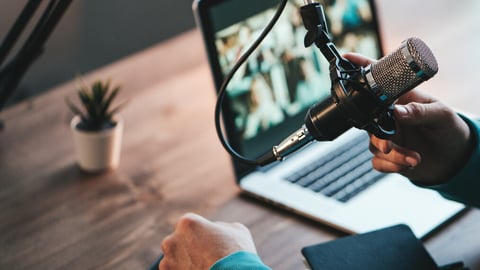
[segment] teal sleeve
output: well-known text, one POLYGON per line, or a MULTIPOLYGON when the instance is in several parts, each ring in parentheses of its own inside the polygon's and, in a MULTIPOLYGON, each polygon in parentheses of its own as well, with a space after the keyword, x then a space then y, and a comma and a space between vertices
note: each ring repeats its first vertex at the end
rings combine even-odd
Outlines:
POLYGON ((480 181, 479 177, 480 167, 480 145, 479 141, 480 127, 480 123, 477 121, 473 121, 465 117, 462 117, 469 125, 472 132, 475 137, 476 142, 470 158, 463 168, 449 181, 444 184, 428 187, 439 192, 443 197, 464 203, 470 206, 480 208, 480 181))
POLYGON ((243 251, 238 251, 227 256, 217 261, 210 269, 211 270, 268 270, 272 270, 262 262, 258 255, 251 252, 243 251))

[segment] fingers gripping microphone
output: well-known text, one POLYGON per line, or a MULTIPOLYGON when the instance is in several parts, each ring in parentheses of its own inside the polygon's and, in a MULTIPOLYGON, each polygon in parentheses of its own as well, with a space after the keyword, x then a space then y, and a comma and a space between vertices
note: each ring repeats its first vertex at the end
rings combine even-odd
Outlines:
POLYGON ((398 49, 367 67, 354 70, 344 70, 337 66, 340 76, 332 78, 332 94, 330 98, 311 107, 307 113, 304 126, 295 132, 277 146, 273 147, 273 154, 277 160, 281 160, 286 156, 314 140, 325 141, 334 139, 352 127, 366 130, 380 137, 387 137, 395 133, 392 115, 392 104, 399 97, 435 75, 438 70, 438 64, 431 51, 424 42, 417 38, 411 38, 404 41, 398 49))

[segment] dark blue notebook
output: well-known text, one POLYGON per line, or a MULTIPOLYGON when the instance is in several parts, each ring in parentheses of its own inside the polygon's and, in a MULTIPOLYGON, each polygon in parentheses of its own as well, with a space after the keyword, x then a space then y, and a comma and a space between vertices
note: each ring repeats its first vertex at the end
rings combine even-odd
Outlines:
POLYGON ((356 270, 360 269, 379 270, 438 270, 438 267, 419 239, 417 239, 409 227, 405 225, 398 225, 374 231, 367 233, 349 236, 328 242, 320 244, 304 247, 302 253, 312 270, 356 270))

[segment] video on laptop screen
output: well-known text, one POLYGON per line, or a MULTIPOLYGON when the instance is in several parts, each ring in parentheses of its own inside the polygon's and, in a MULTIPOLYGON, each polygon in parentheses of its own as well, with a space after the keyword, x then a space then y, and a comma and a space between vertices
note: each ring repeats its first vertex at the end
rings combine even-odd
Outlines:
MULTIPOLYGON (((304 48, 304 39, 306 32, 298 9, 304 1, 289 1, 285 10, 278 22, 257 50, 237 72, 226 89, 230 105, 231 126, 234 130, 240 153, 248 157, 258 157, 302 125, 304 120, 305 114, 309 107, 330 95, 329 64, 317 47, 304 48)), ((259 1, 230 0, 224 1, 210 9, 210 14, 219 69, 223 76, 227 74, 241 55, 246 51, 253 41, 265 27, 274 14, 279 1, 263 0, 259 1)), ((375 58, 382 56, 374 10, 369 0, 331 0, 329 1, 320 1, 324 8, 330 33, 333 42, 341 52, 357 52, 375 58)))

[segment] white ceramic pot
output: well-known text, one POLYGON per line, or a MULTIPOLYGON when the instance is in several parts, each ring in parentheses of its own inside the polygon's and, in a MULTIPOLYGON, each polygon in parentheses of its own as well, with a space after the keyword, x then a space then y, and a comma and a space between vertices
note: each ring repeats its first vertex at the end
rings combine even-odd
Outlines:
POLYGON ((115 117, 117 123, 115 127, 109 129, 96 132, 94 131, 86 131, 78 129, 77 125, 80 121, 80 116, 75 116, 71 122, 71 128, 73 135, 75 150, 79 167, 83 170, 89 172, 98 172, 110 169, 115 169, 118 167, 120 159, 121 145, 123 129, 123 119, 119 116, 115 117))

